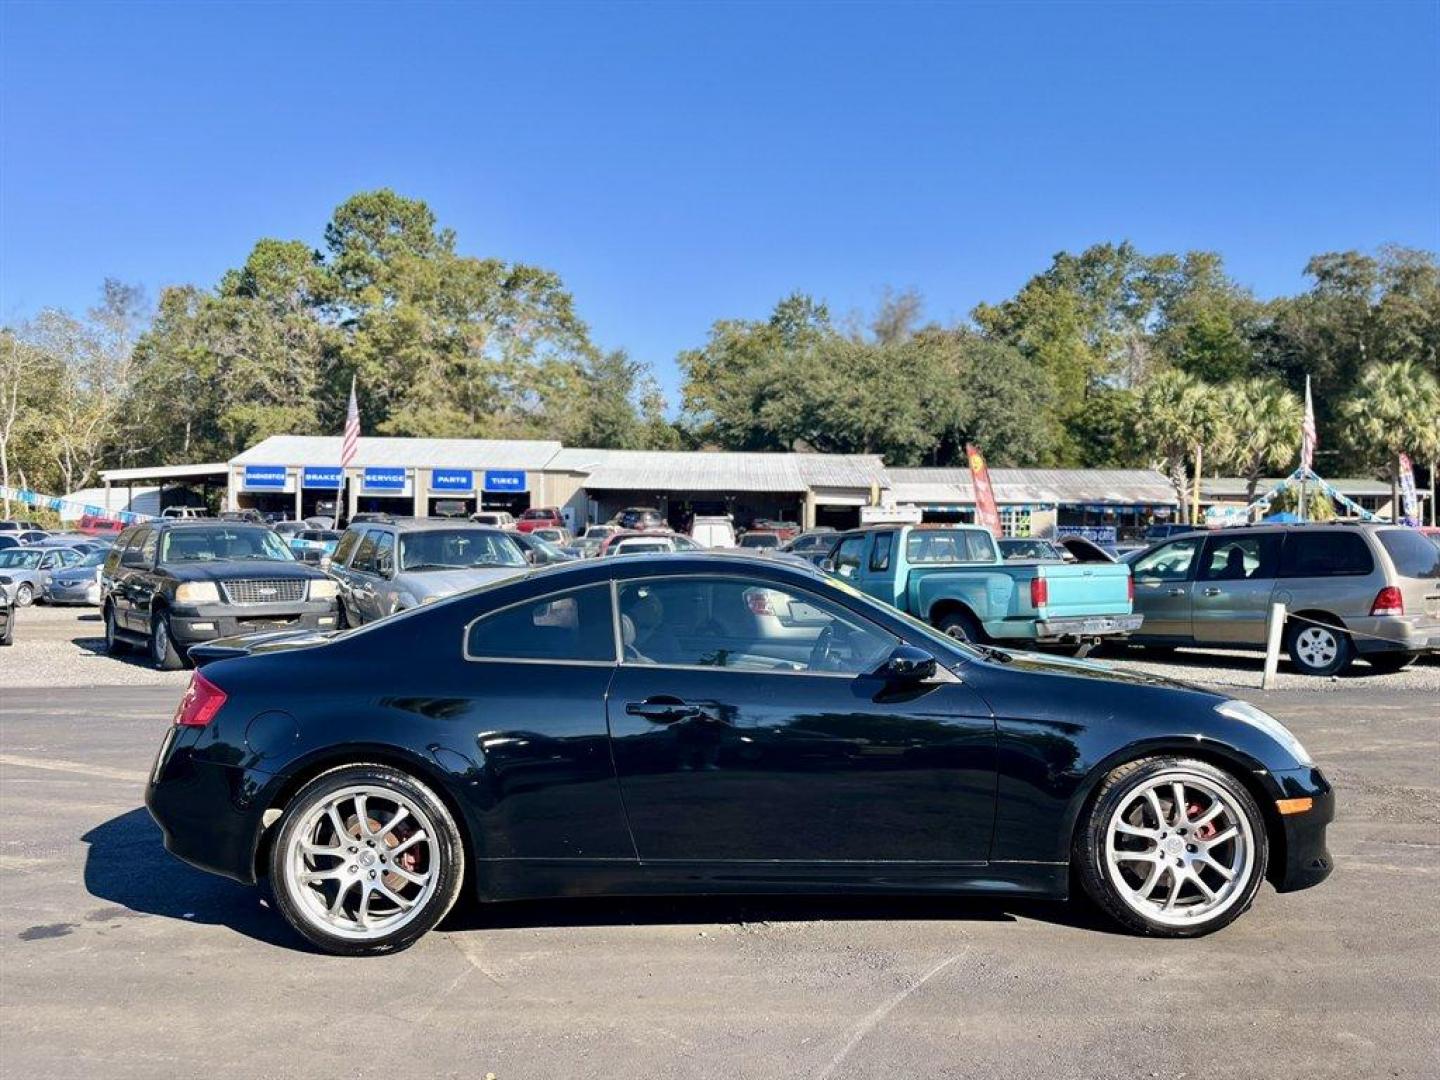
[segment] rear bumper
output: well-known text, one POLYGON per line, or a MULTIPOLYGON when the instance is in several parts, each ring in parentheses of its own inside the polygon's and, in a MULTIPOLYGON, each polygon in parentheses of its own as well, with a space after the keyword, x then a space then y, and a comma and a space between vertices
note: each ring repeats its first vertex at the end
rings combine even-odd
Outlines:
POLYGON ((1351 636, 1357 650, 1362 654, 1388 652, 1418 652, 1440 650, 1440 621, 1425 615, 1350 618, 1346 620, 1348 628, 1356 632, 1351 636))
POLYGON ((1333 862, 1326 843, 1326 831, 1335 814, 1335 795, 1327 780, 1317 767, 1272 773, 1283 799, 1311 798, 1312 807, 1304 812, 1280 815, 1282 851, 1273 851, 1269 876, 1277 891, 1284 892, 1301 890, 1322 883, 1332 872, 1333 862))
POLYGON ((1037 641, 1074 639, 1129 634, 1139 630, 1143 622, 1143 616, 1138 614, 1124 615, 1081 616, 1058 618, 1048 618, 1037 621, 1035 625, 1037 641))
POLYGON ((185 646, 214 639, 277 630, 333 630, 336 626, 336 603, 332 600, 290 604, 249 605, 243 609, 221 605, 171 609, 170 620, 172 636, 178 645, 185 646))
POLYGON ((264 802, 255 795, 268 789, 272 776, 266 772, 194 759, 191 744, 202 729, 171 728, 167 734, 146 788, 145 803, 162 832, 166 850, 197 868, 249 884, 256 880, 254 860, 264 802))

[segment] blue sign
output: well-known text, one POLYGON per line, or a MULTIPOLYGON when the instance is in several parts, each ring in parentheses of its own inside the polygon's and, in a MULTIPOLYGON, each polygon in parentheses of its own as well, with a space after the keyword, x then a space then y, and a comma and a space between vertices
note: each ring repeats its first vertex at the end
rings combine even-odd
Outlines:
POLYGON ((363 475, 363 487, 369 490, 403 491, 405 484, 405 470, 401 468, 377 467, 364 468, 363 475))
POLYGON ((1099 545, 1112 544, 1116 543, 1117 537, 1117 529, 1112 526, 1058 526, 1057 531, 1057 536, 1077 536, 1088 540, 1099 545))
POLYGON ((430 479, 430 487, 432 491, 469 493, 474 490, 474 474, 472 470, 446 469, 432 469, 430 479))
POLYGON ((304 467, 302 475, 302 487, 309 489, 323 489, 336 490, 341 487, 342 477, 342 469, 338 466, 333 467, 304 467))
POLYGON ((244 469, 243 488, 250 490, 283 490, 286 483, 286 470, 284 466, 262 465, 246 465, 244 469))
POLYGON ((485 470, 484 475, 484 491, 489 492, 523 492, 527 490, 526 473, 522 470, 485 470))

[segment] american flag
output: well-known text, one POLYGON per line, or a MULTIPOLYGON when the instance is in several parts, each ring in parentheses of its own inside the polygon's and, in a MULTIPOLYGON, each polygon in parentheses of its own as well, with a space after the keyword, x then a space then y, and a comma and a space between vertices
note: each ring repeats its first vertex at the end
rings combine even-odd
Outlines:
POLYGON ((1300 466, 1304 469, 1309 470, 1313 468, 1314 453, 1318 444, 1318 439, 1311 394, 1310 379, 1307 374, 1305 397, 1305 412, 1302 427, 1302 442, 1300 466))
POLYGON ((342 471, 349 466, 356 454, 360 435, 360 422, 357 401, 355 380, 353 376, 347 411, 341 453, 340 466, 342 471))

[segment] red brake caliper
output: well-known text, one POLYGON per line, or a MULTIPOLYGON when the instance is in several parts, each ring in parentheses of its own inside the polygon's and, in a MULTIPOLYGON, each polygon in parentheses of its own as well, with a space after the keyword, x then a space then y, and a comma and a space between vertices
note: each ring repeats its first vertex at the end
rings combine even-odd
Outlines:
MULTIPOLYGON (((1206 840, 1215 835, 1217 830, 1212 820, 1195 829, 1194 835, 1197 839, 1206 840)), ((1186 815, 1192 819, 1200 815, 1203 810, 1196 804, 1191 804, 1186 807, 1186 815)))

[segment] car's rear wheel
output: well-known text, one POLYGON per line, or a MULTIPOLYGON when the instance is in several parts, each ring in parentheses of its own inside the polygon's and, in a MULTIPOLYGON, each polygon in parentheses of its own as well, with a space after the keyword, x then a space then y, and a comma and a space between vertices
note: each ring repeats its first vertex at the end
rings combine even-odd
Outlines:
POLYGON ((15 606, 20 607, 30 606, 33 602, 35 597, 33 586, 26 582, 22 582, 16 587, 15 602, 15 606))
POLYGON ((1365 657, 1373 669, 1383 673, 1395 673, 1408 667, 1418 659, 1419 653, 1415 652, 1388 652, 1369 655, 1365 657))
POLYGON ((953 611, 941 617, 936 624, 938 629, 950 637, 963 642, 982 642, 986 640, 983 629, 973 615, 965 611, 953 611))
POLYGON ((179 670, 186 666, 186 657, 173 640, 168 614, 161 612, 152 617, 150 640, 150 654, 153 665, 158 670, 179 670))
POLYGON ((105 639, 105 652, 110 655, 115 655, 125 650, 126 646, 118 633, 114 608, 112 604, 106 604, 102 613, 105 639))
POLYGON ((324 951, 344 955, 394 952, 407 947, 442 920, 457 899, 464 870, 463 846, 456 824, 442 801, 426 786, 405 773, 381 765, 355 765, 322 774, 303 788, 285 809, 270 856, 270 880, 281 912, 301 935, 324 951))
POLYGON ((1288 649, 1292 662, 1300 673, 1315 676, 1326 676, 1339 674, 1349 667, 1354 658, 1353 644, 1348 634, 1336 629, 1307 620, 1294 620, 1287 631, 1288 649))
POLYGON ((1268 856, 1268 839, 1262 814, 1251 795, 1234 777, 1203 761, 1159 756, 1116 768, 1102 783, 1076 839, 1075 857, 1084 891, 1104 911, 1123 926, 1144 935, 1190 938, 1212 932, 1230 923, 1249 907, 1264 877, 1268 856))

